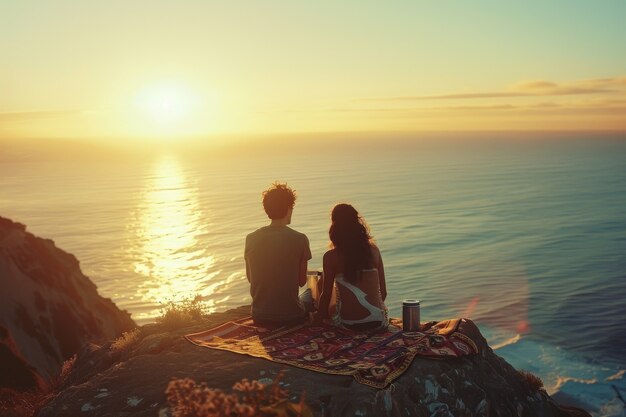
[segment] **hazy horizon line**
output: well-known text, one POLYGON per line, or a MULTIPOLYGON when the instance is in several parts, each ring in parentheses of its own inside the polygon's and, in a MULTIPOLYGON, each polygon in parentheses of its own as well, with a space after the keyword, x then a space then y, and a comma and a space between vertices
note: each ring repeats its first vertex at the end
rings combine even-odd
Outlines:
POLYGON ((559 136, 563 135, 582 136, 589 134, 598 134, 610 136, 617 135, 626 135, 626 129, 446 129, 397 130, 387 129, 379 130, 334 130, 312 131, 294 131, 259 133, 238 132, 216 133, 201 135, 179 135, 168 137, 140 135, 86 135, 81 137, 71 136, 42 136, 22 137, 0 136, 0 141, 53 141, 102 143, 114 145, 111 141, 126 140, 134 140, 140 142, 194 141, 218 138, 236 138, 259 139, 289 137, 320 136, 324 137, 333 136, 350 136, 354 137, 378 135, 391 135, 395 137, 402 137, 413 136, 413 139, 421 139, 418 135, 428 135, 473 136, 481 134, 493 135, 506 134, 515 134, 532 135, 528 138, 538 135, 559 136))

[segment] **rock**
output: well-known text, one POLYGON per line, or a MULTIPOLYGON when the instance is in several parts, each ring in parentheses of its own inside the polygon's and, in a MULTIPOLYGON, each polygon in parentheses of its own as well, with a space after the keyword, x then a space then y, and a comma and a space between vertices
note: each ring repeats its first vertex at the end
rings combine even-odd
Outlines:
POLYGON ((289 391, 290 401, 297 402, 302 395, 315 416, 374 416, 467 417, 472 416, 543 417, 590 416, 579 408, 560 406, 531 380, 517 371, 493 352, 470 319, 463 322, 464 334, 472 333, 480 351, 479 355, 454 359, 431 359, 417 357, 407 371, 383 391, 356 382, 352 377, 323 374, 230 352, 199 347, 184 340, 183 335, 208 329, 250 315, 250 306, 210 315, 195 322, 182 322, 175 329, 159 323, 136 328, 128 313, 121 311, 109 300, 99 296, 94 284, 81 273, 77 259, 57 248, 52 241, 35 237, 21 225, 0 217, 0 328, 0 386, 22 390, 44 387, 57 378, 63 361, 78 352, 68 376, 57 385, 58 394, 44 396, 45 405, 36 404, 38 417, 87 416, 171 416, 173 412, 165 397, 165 389, 172 378, 189 378, 229 392, 233 384, 243 379, 259 379, 269 383, 282 374, 281 387, 289 391), (113 340, 123 332, 132 330, 121 339, 113 340))
MULTIPOLYGON (((295 402, 303 395, 316 416, 452 416, 456 417, 483 416, 539 417, 590 416, 584 410, 561 407, 550 398, 545 391, 532 388, 524 377, 489 348, 485 340, 477 333, 481 354, 459 359, 436 360, 417 357, 410 368, 385 390, 378 390, 358 383, 352 377, 323 374, 234 353, 195 346, 185 340, 182 335, 208 329, 224 322, 248 316, 250 307, 241 307, 227 312, 214 314, 189 327, 172 330, 154 324, 141 328, 139 337, 121 353, 112 352, 109 344, 96 349, 85 349, 79 353, 74 371, 70 375, 67 386, 48 404, 41 410, 39 417, 80 415, 81 408, 86 404, 91 405, 89 416, 142 416, 169 415, 164 391, 170 379, 188 377, 213 387, 229 391, 234 383, 242 379, 262 379, 266 382, 272 382, 280 372, 284 373, 282 386, 288 390, 295 402)), ((469 320, 466 326, 475 326, 469 320)))
POLYGON ((81 271, 76 258, 56 247, 53 241, 39 238, 28 232, 25 226, 0 216, 0 318, 0 388, 11 388, 19 390, 38 388, 43 389, 58 376, 63 362, 74 355, 89 342, 102 342, 114 338, 136 326, 127 312, 119 310, 111 300, 103 298, 98 294, 96 287, 81 271))

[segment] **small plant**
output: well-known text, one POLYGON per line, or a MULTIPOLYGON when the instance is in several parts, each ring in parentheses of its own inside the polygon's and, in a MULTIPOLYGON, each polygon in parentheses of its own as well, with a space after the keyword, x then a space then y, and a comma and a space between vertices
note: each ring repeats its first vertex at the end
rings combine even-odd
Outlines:
POLYGON ((111 353, 122 353, 126 351, 132 347, 135 343, 139 341, 139 337, 141 333, 141 329, 137 328, 129 332, 125 332, 111 344, 110 349, 111 353))
POLYGON ((77 356, 76 354, 63 362, 59 375, 50 382, 48 386, 41 389, 35 389, 27 391, 20 391, 9 388, 0 387, 0 416, 7 417, 33 417, 38 413, 39 409, 52 399, 58 393, 61 386, 66 381, 76 362, 77 356))
POLYGON ((523 370, 519 370, 518 372, 522 378, 530 388, 533 392, 541 390, 544 386, 543 382, 540 378, 533 374, 527 371, 523 370))
POLYGON ((174 379, 170 382, 166 390, 167 400, 173 412, 173 417, 303 417, 308 417, 312 416, 311 410, 304 404, 304 396, 299 403, 292 403, 288 401, 289 396, 288 392, 280 387, 279 382, 282 375, 278 375, 272 384, 267 385, 255 380, 251 381, 244 379, 234 384, 232 388, 233 393, 227 393, 221 390, 210 388, 204 383, 198 384, 191 378, 174 379))
POLYGON ((77 355, 75 354, 68 359, 62 364, 60 373, 55 384, 55 388, 59 387, 66 381, 74 367, 77 359, 77 355))
POLYGON ((167 303, 165 307, 161 311, 161 316, 156 319, 157 322, 167 327, 180 327, 191 324, 200 319, 208 313, 208 310, 200 295, 193 298, 183 299, 182 301, 175 303, 171 301, 167 303))
POLYGON ((49 393, 45 393, 38 391, 26 391, 28 392, 17 391, 7 388, 0 388, 0 416, 23 417, 33 417, 39 408, 53 397, 53 395, 49 393))

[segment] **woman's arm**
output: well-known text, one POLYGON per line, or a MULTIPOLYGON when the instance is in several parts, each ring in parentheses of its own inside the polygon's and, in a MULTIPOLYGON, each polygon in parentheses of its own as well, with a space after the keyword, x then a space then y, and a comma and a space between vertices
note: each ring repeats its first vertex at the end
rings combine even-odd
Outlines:
POLYGON ((377 266, 379 278, 379 285, 382 299, 384 302, 387 296, 386 283, 383 261, 382 260, 382 256, 379 249, 375 246, 375 250, 377 254, 377 266))
POLYGON ((328 317, 328 310, 333 290, 336 267, 336 261, 331 251, 329 251, 324 254, 323 261, 323 269, 324 273, 323 278, 323 284, 322 293, 318 305, 318 310, 314 317, 314 323, 318 324, 321 323, 323 319, 328 317))

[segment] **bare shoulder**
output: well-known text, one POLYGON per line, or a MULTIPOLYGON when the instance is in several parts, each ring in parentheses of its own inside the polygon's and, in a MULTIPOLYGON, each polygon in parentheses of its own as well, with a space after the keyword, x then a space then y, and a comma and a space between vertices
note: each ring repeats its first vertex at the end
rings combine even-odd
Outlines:
POLYGON ((380 250, 379 249, 375 244, 371 244, 370 246, 371 252, 374 258, 377 259, 381 256, 380 250))
POLYGON ((339 255, 335 249, 331 249, 324 254, 324 258, 323 262, 325 267, 333 268, 337 268, 339 264, 339 255))
POLYGON ((324 262, 331 262, 336 263, 338 260, 338 255, 336 250, 334 249, 333 249, 326 251, 323 257, 324 262))

